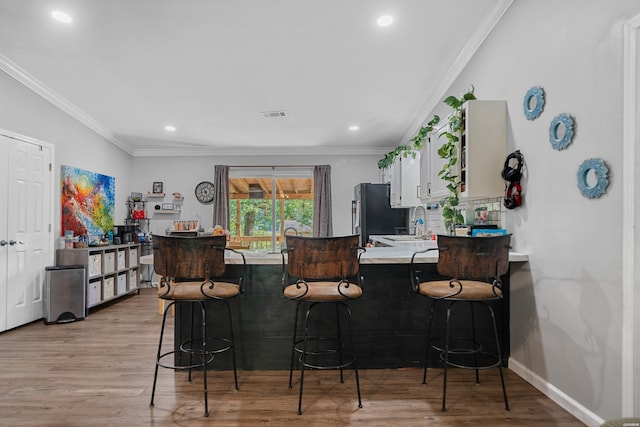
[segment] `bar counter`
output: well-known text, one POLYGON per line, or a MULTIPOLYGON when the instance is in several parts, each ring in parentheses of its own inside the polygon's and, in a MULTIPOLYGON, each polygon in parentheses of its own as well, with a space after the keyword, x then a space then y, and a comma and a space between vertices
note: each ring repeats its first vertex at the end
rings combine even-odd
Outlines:
MULTIPOLYGON (((364 277, 363 296, 357 300, 349 302, 353 315, 353 324, 359 368, 397 368, 422 366, 424 354, 424 331, 428 305, 427 298, 412 292, 409 276, 409 261, 415 250, 435 246, 435 242, 425 241, 409 245, 405 244, 394 247, 370 247, 361 257, 361 273, 364 277)), ((253 253, 249 251, 244 253, 247 259, 248 275, 245 293, 230 301, 232 311, 238 368, 244 370, 288 369, 295 307, 295 302, 286 299, 282 294, 282 256, 278 253, 253 253)), ((495 310, 503 352, 503 364, 507 366, 509 355, 509 273, 504 279, 504 310, 495 310)), ((188 336, 192 307, 187 303, 176 304, 175 330, 174 343, 176 347, 188 336)), ((227 323, 221 304, 214 302, 207 307, 208 324, 216 326, 216 333, 227 334, 227 323)), ((419 256, 428 265, 424 268, 434 279, 440 277, 437 273, 437 250, 419 256)), ((490 337, 487 315, 481 309, 476 314, 481 340, 490 337)), ((216 357, 212 369, 231 369, 230 351, 216 357)), ((228 275, 235 276, 241 271, 241 258, 235 254, 228 259, 228 275)), ((453 331, 468 325, 469 317, 459 313, 453 326, 453 331)), ((509 265, 526 262, 528 258, 525 254, 511 252, 509 265)), ((177 352, 176 363, 186 363, 177 352)), ((436 313, 436 319, 442 319, 441 313, 436 313)), ((332 318, 335 313, 327 313, 332 318)), ((436 324, 436 334, 440 327, 436 324)))

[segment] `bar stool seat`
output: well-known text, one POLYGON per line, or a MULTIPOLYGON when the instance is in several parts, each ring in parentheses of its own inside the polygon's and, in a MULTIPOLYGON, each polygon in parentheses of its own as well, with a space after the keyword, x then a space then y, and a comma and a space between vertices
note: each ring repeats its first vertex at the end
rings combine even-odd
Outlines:
POLYGON ((349 282, 345 282, 342 286, 338 286, 338 282, 319 282, 314 282, 308 289, 298 284, 294 284, 287 286, 284 290, 284 296, 289 299, 294 300, 298 300, 312 302, 325 302, 346 301, 359 298, 362 294, 362 288, 355 284, 349 284, 349 286, 344 286, 349 282))

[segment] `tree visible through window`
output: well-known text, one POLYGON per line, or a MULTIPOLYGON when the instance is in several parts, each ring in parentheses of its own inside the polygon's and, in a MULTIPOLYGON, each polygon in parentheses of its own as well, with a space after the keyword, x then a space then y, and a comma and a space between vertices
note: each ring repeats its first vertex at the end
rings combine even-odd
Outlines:
POLYGON ((313 232, 313 178, 309 177, 234 177, 229 179, 230 205, 230 237, 231 243, 242 248, 276 250, 282 245, 285 234, 294 234, 311 236, 313 232))

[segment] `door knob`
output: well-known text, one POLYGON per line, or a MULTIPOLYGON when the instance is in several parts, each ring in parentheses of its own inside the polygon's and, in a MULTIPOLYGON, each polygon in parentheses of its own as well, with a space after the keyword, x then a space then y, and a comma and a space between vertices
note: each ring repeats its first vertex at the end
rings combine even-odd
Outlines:
POLYGON ((20 241, 10 240, 9 241, 9 245, 13 245, 12 246, 16 244, 22 244, 24 243, 20 241))
POLYGON ((8 244, 6 240, 0 240, 0 246, 4 246, 8 244))

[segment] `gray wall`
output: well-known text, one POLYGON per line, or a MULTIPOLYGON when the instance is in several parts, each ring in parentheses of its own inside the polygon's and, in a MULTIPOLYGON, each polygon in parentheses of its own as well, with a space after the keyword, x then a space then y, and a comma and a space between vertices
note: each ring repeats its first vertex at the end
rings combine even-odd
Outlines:
MULTIPOLYGON (((275 165, 302 165, 329 164, 332 168, 332 193, 333 225, 334 235, 345 235, 351 233, 351 204, 354 186, 361 182, 381 182, 381 177, 377 167, 377 161, 383 156, 343 156, 316 156, 288 156, 284 155, 264 156, 240 156, 163 157, 137 157, 133 159, 132 182, 131 191, 147 192, 151 190, 152 181, 164 181, 165 202, 171 202, 171 193, 179 192, 185 197, 180 218, 185 219, 199 219, 205 229, 214 225, 211 205, 204 205, 196 201, 194 191, 196 184, 204 180, 213 181, 213 171, 216 164, 243 166, 256 165, 270 166, 275 165)), ((163 215, 153 215, 150 227, 153 233, 163 232, 173 219, 179 219, 163 215)), ((148 206, 149 214, 152 214, 153 206, 148 206)))
POLYGON ((590 412, 584 422, 597 426, 599 418, 608 419, 621 416, 621 337, 622 173, 623 23, 640 12, 638 1, 527 0, 514 3, 447 93, 459 95, 473 84, 480 99, 506 99, 508 106, 508 150, 520 149, 526 158, 523 207, 507 213, 507 227, 514 235, 514 249, 529 254, 530 262, 513 272, 511 301, 511 366, 569 405, 590 412), (593 200, 583 197, 577 187, 576 171, 584 159, 600 157, 608 164, 610 184, 604 197, 593 200), (563 151, 552 150, 548 136, 549 123, 558 113, 569 113, 575 119, 576 133, 572 144, 563 151), (544 110, 540 118, 532 122, 524 118, 522 105, 526 90, 535 85, 543 86, 546 94, 544 110))
POLYGON ((55 206, 54 232, 56 239, 61 233, 61 215, 60 204, 61 194, 60 177, 61 165, 68 165, 115 177, 116 189, 116 218, 123 218, 126 214, 125 200, 129 190, 132 167, 132 159, 130 155, 101 137, 5 73, 0 71, 0 128, 9 131, 55 145, 55 163, 54 167, 56 188, 54 196, 55 206))
MULTIPOLYGON (((621 415, 621 297, 622 119, 622 24, 640 12, 638 0, 583 1, 519 0, 514 3, 447 94, 460 94, 473 83, 479 98, 508 100, 508 150, 520 149, 526 157, 523 207, 507 213, 507 228, 514 233, 514 249, 529 254, 530 262, 512 272, 512 368, 568 406, 583 411, 582 419, 589 424, 621 415), (591 201, 581 196, 576 186, 576 171, 582 160, 593 157, 602 157, 610 168, 610 186, 602 198, 591 201), (565 151, 553 151, 548 141, 548 124, 561 111, 573 115, 577 124, 575 140, 565 151), (547 101, 542 115, 537 121, 526 121, 521 110, 524 93, 534 84, 544 86, 547 101)), ((56 148, 56 181, 63 163, 116 177, 117 201, 116 224, 126 216, 124 201, 130 191, 150 191, 152 181, 164 181, 166 192, 180 191, 185 197, 183 216, 211 217, 210 208, 197 203, 192 193, 197 181, 212 179, 214 164, 331 164, 333 168, 334 233, 347 235, 351 230, 350 204, 354 185, 360 182, 380 182, 376 163, 380 156, 322 156, 266 157, 262 156, 175 158, 132 158, 9 77, 0 72, 0 127, 54 144, 56 148)), ((60 231, 58 211, 55 226, 56 236, 60 231)), ((444 108, 433 112, 443 114, 444 108)))

